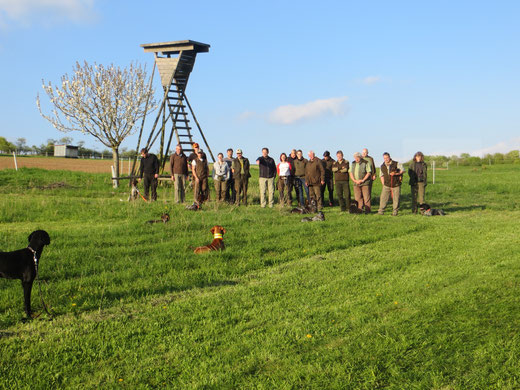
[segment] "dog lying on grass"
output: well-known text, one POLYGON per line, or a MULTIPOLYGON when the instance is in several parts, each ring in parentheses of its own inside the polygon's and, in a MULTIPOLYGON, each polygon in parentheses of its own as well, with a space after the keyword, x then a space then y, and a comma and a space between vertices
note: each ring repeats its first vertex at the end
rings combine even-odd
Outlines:
POLYGON ((161 223, 167 223, 170 219, 170 217, 168 213, 166 213, 161 215, 161 219, 159 220, 151 220, 145 222, 148 224, 161 223))
POLYGON ((320 211, 313 217, 306 217, 301 220, 301 222, 309 222, 320 221, 324 221, 325 219, 324 213, 320 211))
POLYGON ((420 211, 423 216, 442 216, 446 215, 444 211, 441 209, 431 209, 430 205, 426 204, 421 204, 419 207, 420 211))
POLYGON ((211 251, 222 250, 226 248, 223 241, 223 236, 226 232, 225 228, 219 225, 217 225, 210 229, 210 230, 214 238, 212 242, 208 245, 198 247, 194 249, 194 253, 197 254, 206 253, 211 251))
POLYGON ((10 252, 0 252, 0 277, 11 279, 21 279, 24 295, 24 302, 25 312, 28 318, 31 318, 31 292, 33 283, 38 273, 38 263, 44 247, 50 244, 50 238, 47 232, 43 230, 36 230, 31 233, 28 238, 29 244, 27 248, 22 249, 10 252))
POLYGON ((307 200, 305 200, 305 205, 303 206, 299 206, 291 210, 291 213, 300 214, 308 214, 313 213, 317 211, 317 207, 316 202, 314 198, 311 198, 310 202, 307 200))

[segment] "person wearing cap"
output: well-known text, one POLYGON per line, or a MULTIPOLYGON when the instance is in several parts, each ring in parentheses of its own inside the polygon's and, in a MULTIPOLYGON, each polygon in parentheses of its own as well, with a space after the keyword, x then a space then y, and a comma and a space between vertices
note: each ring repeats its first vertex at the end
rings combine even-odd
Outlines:
POLYGON ((157 192, 159 168, 159 162, 157 157, 153 154, 149 153, 147 149, 143 148, 141 150, 140 173, 139 177, 139 181, 144 178, 143 182, 144 190, 144 197, 149 200, 149 191, 151 188, 151 200, 156 202, 157 198, 157 192))
POLYGON ((321 195, 321 188, 325 183, 325 172, 322 161, 316 157, 314 152, 311 150, 308 154, 309 159, 305 166, 305 181, 306 185, 309 189, 309 193, 310 197, 315 199, 317 204, 318 211, 321 211, 323 208, 323 201, 321 195))
POLYGON ((175 191, 174 199, 175 203, 184 203, 185 199, 185 189, 186 179, 188 172, 187 157, 183 152, 180 143, 176 147, 176 151, 170 157, 170 167, 171 179, 174 183, 175 191))
POLYGON ((366 161, 362 159, 361 153, 357 152, 354 155, 354 160, 350 172, 350 177, 353 183, 354 195, 357 202, 358 210, 360 213, 364 209, 365 214, 369 214, 371 210, 371 201, 369 188, 370 178, 372 174, 370 164, 366 161))
POLYGON ((236 150, 237 157, 233 161, 232 167, 232 171, 235 181, 236 200, 235 203, 238 206, 242 201, 242 204, 247 206, 247 199, 248 181, 250 176, 250 164, 247 158, 243 157, 241 148, 236 150))
POLYGON ((229 178, 230 174, 230 169, 228 165, 224 160, 222 153, 219 153, 217 161, 213 165, 213 176, 214 184, 216 192, 216 201, 220 203, 225 200, 225 196, 226 184, 229 178))
POLYGON ((371 198, 372 192, 373 182, 375 181, 376 177, 376 168, 374 160, 369 154, 368 148, 364 148, 362 151, 362 157, 366 162, 370 164, 371 171, 371 175, 369 185, 370 198, 371 198))
POLYGON ((203 152, 200 148, 197 152, 197 157, 192 163, 192 170, 194 181, 194 201, 199 201, 199 194, 203 202, 209 199, 208 183, 209 169, 207 161, 203 152))
POLYGON ((268 155, 269 150, 266 146, 262 150, 262 156, 258 157, 256 162, 259 166, 259 181, 260 199, 261 207, 265 208, 267 204, 266 197, 266 191, 267 189, 268 196, 269 208, 274 208, 275 178, 277 173, 276 164, 273 158, 268 155))
POLYGON ((333 163, 332 170, 334 176, 336 191, 338 198, 340 206, 341 211, 347 211, 348 207, 350 207, 350 200, 349 173, 349 162, 344 159, 343 151, 339 150, 336 155, 338 159, 333 163))
POLYGON ((380 204, 378 212, 379 215, 383 215, 389 199, 392 196, 393 210, 392 215, 397 217, 400 203, 400 192, 403 174, 402 166, 396 161, 392 160, 389 153, 385 152, 383 156, 384 161, 381 167, 380 177, 383 187, 380 198, 380 204))
POLYGON ((225 196, 225 201, 231 204, 235 203, 236 198, 235 183, 233 175, 231 171, 232 169, 232 164, 234 159, 233 156, 233 149, 228 147, 227 152, 227 157, 224 158, 224 160, 227 164, 229 168, 229 178, 226 183, 225 196))
POLYGON ((322 163, 325 171, 325 184, 321 186, 321 196, 325 204, 325 189, 328 189, 329 197, 329 206, 332 207, 333 205, 333 188, 334 184, 333 177, 332 167, 335 161, 335 160, 330 157, 330 151, 325 151, 323 155, 322 163))

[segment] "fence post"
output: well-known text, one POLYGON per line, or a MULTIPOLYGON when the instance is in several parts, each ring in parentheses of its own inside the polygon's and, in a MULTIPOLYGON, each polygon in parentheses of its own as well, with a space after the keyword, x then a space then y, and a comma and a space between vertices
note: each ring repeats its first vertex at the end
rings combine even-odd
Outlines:
POLYGON ((17 164, 16 153, 17 152, 13 151, 13 155, 15 167, 16 172, 18 169, 17 164))
POLYGON ((435 161, 433 161, 432 164, 433 177, 433 181, 432 184, 435 184, 435 161))
MULTIPOLYGON (((116 177, 115 173, 115 169, 113 165, 111 166, 112 176, 113 178, 116 177)), ((116 188, 118 187, 118 182, 117 180, 113 180, 113 187, 116 188)))

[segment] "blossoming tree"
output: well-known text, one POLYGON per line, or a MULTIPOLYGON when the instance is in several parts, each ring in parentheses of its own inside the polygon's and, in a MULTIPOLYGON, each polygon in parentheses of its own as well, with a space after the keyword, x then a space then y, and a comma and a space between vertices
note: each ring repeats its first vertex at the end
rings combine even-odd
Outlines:
POLYGON ((122 69, 113 65, 106 67, 98 64, 90 65, 85 61, 84 64, 76 63, 71 76, 65 74, 61 79, 61 86, 57 86, 43 82, 43 87, 54 108, 49 115, 43 114, 39 96, 37 96, 37 104, 40 114, 46 119, 57 129, 64 132, 77 131, 93 136, 104 145, 112 150, 114 169, 119 178, 119 148, 124 139, 135 132, 134 124, 149 112, 154 110, 158 106, 154 96, 154 91, 147 75, 146 69, 137 64, 131 64, 128 68, 122 69))

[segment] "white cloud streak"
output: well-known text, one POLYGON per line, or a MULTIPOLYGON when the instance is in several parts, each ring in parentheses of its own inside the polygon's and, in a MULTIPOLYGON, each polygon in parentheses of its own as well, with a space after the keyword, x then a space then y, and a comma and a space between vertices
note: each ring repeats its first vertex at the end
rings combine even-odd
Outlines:
POLYGON ((336 116, 343 115, 347 110, 347 106, 346 104, 347 96, 338 97, 313 101, 299 105, 287 105, 278 107, 269 114, 269 122, 288 125, 297 122, 329 114, 336 116))
POLYGON ((0 0, 0 27, 5 28, 13 23, 28 26, 34 23, 47 25, 59 22, 66 21, 82 22, 90 20, 94 17, 94 13, 93 8, 95 0, 0 0))
POLYGON ((470 152, 471 155, 483 157, 487 154, 501 153, 505 153, 509 152, 513 150, 520 150, 520 137, 516 137, 511 139, 507 141, 500 142, 494 145, 489 147, 476 150, 470 152))
POLYGON ((379 76, 368 76, 363 79, 362 78, 362 83, 366 85, 372 85, 378 83, 382 81, 382 78, 379 76))

